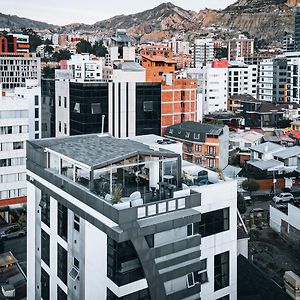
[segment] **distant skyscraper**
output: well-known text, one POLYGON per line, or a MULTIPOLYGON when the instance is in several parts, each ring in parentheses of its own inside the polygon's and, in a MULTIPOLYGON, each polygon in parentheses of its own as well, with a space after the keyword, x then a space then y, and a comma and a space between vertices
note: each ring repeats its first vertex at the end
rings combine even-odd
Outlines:
POLYGON ((295 51, 300 51, 300 5, 298 5, 295 10, 295 51))

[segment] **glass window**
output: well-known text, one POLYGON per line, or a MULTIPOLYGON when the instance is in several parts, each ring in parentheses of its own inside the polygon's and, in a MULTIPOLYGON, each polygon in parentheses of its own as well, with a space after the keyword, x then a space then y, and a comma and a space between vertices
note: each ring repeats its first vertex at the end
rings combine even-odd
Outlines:
POLYGON ((67 300, 67 295, 57 284, 57 300, 67 300))
POLYGON ((49 228, 50 226, 50 196, 43 192, 42 192, 41 196, 41 200, 39 206, 40 204, 41 210, 41 218, 42 222, 46 224, 49 228))
POLYGON ((16 150, 24 149, 24 142, 13 142, 13 149, 16 150))
POLYGON ((43 300, 49 300, 50 298, 50 288, 49 279, 49 275, 42 267, 41 270, 41 296, 43 300))
POLYGON ((59 203, 58 204, 58 235, 67 241, 68 221, 68 209, 63 205, 59 203))
POLYGON ((35 95, 35 106, 38 106, 39 104, 39 96, 37 95, 35 95))
POLYGON ((64 97, 64 108, 67 108, 67 97, 64 97))
POLYGON ((74 110, 74 112, 79 113, 81 112, 81 107, 80 103, 75 103, 74 110))
POLYGON ((229 286, 229 251, 225 252, 214 256, 214 290, 216 291, 226 287, 229 286))
POLYGON ((102 111, 101 107, 101 103, 92 103, 91 106, 91 113, 94 114, 100 114, 102 111))
POLYGON ((224 296, 220 298, 216 299, 217 300, 230 300, 230 296, 229 295, 225 295, 227 296, 224 296))
POLYGON ((41 230, 41 257, 44 262, 49 266, 50 266, 50 238, 48 234, 42 229, 41 230))
POLYGON ((39 116, 39 109, 37 108, 35 108, 35 118, 37 118, 38 120, 39 116))
POLYGON ((67 251, 59 244, 57 244, 57 275, 67 286, 67 251))

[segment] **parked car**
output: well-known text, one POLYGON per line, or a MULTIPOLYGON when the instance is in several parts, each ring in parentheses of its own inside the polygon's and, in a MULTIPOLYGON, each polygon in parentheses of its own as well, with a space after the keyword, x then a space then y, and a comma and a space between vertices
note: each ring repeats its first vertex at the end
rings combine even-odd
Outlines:
POLYGON ((10 239, 12 238, 25 236, 26 234, 25 230, 22 229, 19 224, 14 224, 1 231, 0 234, 0 238, 3 239, 10 239))
POLYGON ((274 202, 276 203, 280 203, 291 202, 289 201, 294 200, 294 196, 290 193, 281 193, 277 196, 274 196, 273 199, 274 202))

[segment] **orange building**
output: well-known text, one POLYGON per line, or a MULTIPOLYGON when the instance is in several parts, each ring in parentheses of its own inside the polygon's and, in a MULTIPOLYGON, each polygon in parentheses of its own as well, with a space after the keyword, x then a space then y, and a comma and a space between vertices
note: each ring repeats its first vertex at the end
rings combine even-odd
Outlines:
POLYGON ((29 41, 29 37, 28 35, 18 34, 6 34, 8 35, 2 34, 4 35, 0 35, 0 52, 1 54, 8 53, 28 53, 30 48, 29 41))
POLYGON ((172 54, 172 50, 165 46, 161 45, 155 45, 147 48, 141 51, 141 55, 142 59, 141 62, 142 66, 146 69, 146 82, 161 82, 163 78, 162 77, 163 74, 172 74, 174 79, 176 62, 173 58, 172 54))
POLYGON ((163 136, 168 125, 169 126, 181 123, 187 121, 197 121, 197 84, 196 80, 192 79, 173 79, 171 83, 164 81, 162 83, 161 112, 162 134, 163 136))

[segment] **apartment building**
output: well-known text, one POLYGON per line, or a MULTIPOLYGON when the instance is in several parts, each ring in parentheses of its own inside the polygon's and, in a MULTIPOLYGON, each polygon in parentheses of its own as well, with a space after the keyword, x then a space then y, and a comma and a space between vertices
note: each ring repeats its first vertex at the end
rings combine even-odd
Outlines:
POLYGON ((189 42, 187 41, 177 40, 176 37, 174 37, 169 41, 168 42, 168 46, 172 51, 174 55, 183 54, 188 55, 189 53, 189 42))
POLYGON ((224 181, 215 173, 181 161, 180 155, 166 149, 158 144, 150 146, 132 140, 116 139, 106 135, 81 136, 33 141, 28 142, 27 175, 29 196, 28 217, 32 220, 28 225, 28 279, 27 298, 32 299, 87 299, 91 300, 132 299, 237 299, 237 244, 236 181, 228 180, 224 181), (182 189, 182 171, 184 175, 183 182, 188 188, 182 189), (221 200, 215 195, 222 195, 221 200))
POLYGON ((295 51, 299 52, 300 50, 300 6, 298 3, 298 5, 295 9, 295 29, 294 33, 295 39, 295 51))
POLYGON ((193 79, 176 79, 172 80, 172 78, 169 80, 163 81, 162 85, 161 96, 161 133, 163 136, 167 127, 172 125, 187 121, 197 121, 197 81, 193 79))
POLYGON ((0 83, 2 83, 2 89, 12 89, 18 87, 25 87, 26 79, 34 79, 38 80, 39 85, 41 78, 40 58, 36 57, 36 53, 12 53, 6 54, 0 53, 0 83))
POLYGON ((272 59, 267 59, 262 61, 261 61, 259 65, 259 86, 258 99, 262 101, 266 101, 271 102, 273 101, 273 61, 272 59))
POLYGON ((248 94, 254 97, 258 96, 257 95, 258 75, 258 65, 247 65, 242 62, 238 61, 231 61, 229 65, 228 74, 229 78, 228 83, 228 95, 229 97, 233 95, 242 94, 248 94))
POLYGON ((26 87, 21 88, 17 88, 11 93, 0 91, 0 168, 0 206, 6 206, 26 202, 26 149, 25 144, 27 139, 33 139, 41 137, 41 124, 40 120, 41 110, 40 102, 41 96, 40 88, 33 82, 28 81, 26 87))
POLYGON ((27 35, 22 34, 8 33, 8 34, 0 36, 0 54, 7 53, 29 53, 30 46, 29 41, 29 36, 27 35))
POLYGON ((172 50, 167 47, 163 45, 155 45, 147 48, 141 51, 141 64, 146 70, 146 82, 161 82, 163 78, 163 74, 172 74, 173 78, 175 78, 175 71, 176 61, 173 59, 172 50))
POLYGON ((239 37, 237 38, 232 39, 228 41, 228 59, 229 61, 236 60, 239 58, 244 57, 253 56, 254 52, 254 39, 250 39, 243 35, 239 35, 239 37))
POLYGON ((293 58, 289 59, 287 63, 288 69, 287 74, 288 78, 287 87, 287 102, 294 102, 300 104, 300 89, 299 84, 300 74, 299 69, 300 71, 300 59, 298 56, 297 58, 293 58))
POLYGON ((203 68, 203 78, 204 88, 202 96, 203 96, 204 114, 212 113, 218 111, 223 111, 227 110, 228 94, 228 61, 215 61, 210 65, 203 68))
POLYGON ((166 129, 165 137, 167 137, 183 143, 183 159, 193 163, 201 165, 205 167, 213 169, 218 168, 223 169, 228 165, 229 139, 229 130, 228 126, 221 126, 209 124, 203 124, 196 122, 184 122, 180 124, 171 126, 166 129))
POLYGON ((193 47, 193 55, 194 67, 197 68, 205 66, 210 62, 212 62, 214 58, 214 43, 212 39, 195 39, 193 47))

